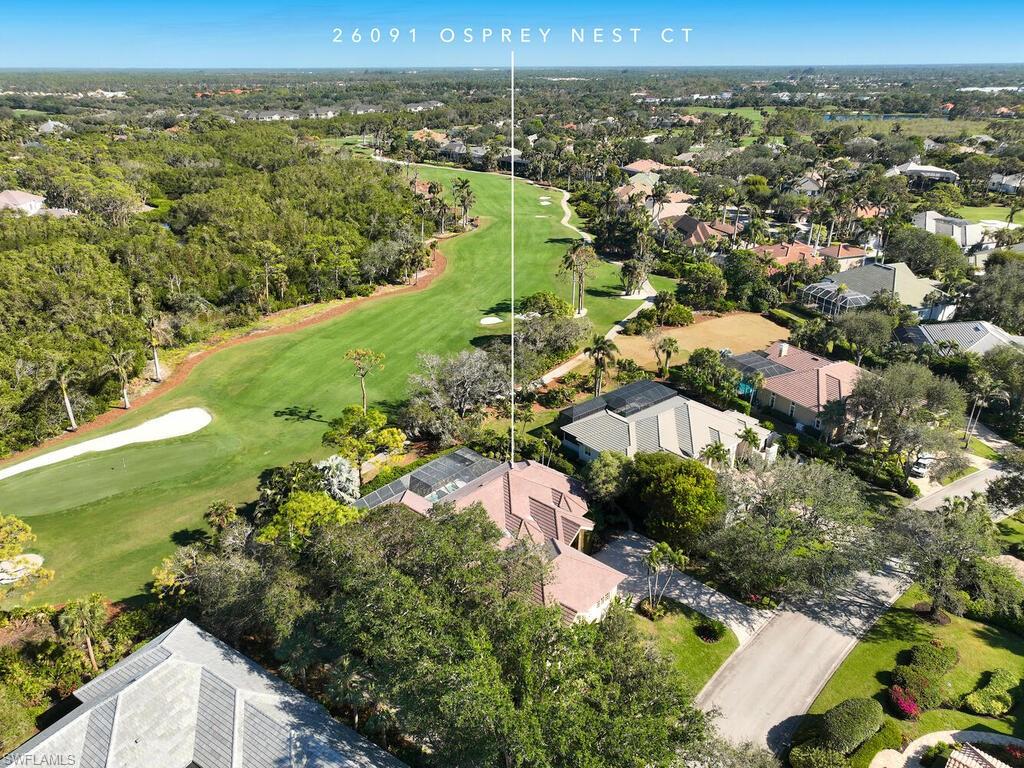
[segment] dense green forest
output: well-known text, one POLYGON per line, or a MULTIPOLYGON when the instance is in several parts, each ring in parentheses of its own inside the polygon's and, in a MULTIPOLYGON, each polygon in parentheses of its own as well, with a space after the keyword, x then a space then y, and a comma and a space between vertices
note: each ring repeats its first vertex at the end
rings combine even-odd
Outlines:
POLYGON ((376 284, 403 281, 423 265, 426 256, 407 181, 385 165, 326 151, 288 127, 248 123, 233 125, 213 115, 180 123, 174 131, 84 132, 70 140, 53 137, 20 145, 11 137, 0 158, 0 189, 23 189, 45 194, 47 206, 72 209, 80 214, 72 217, 0 215, 0 379, 0 455, 33 444, 103 410, 120 397, 123 383, 141 372, 150 358, 148 375, 159 376, 151 357, 159 348, 198 341, 217 330, 284 307, 366 293, 376 284))

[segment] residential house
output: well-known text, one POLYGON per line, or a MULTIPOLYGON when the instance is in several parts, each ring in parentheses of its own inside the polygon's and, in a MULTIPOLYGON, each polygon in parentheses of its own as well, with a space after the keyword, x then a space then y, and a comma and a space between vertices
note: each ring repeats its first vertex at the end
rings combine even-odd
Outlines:
POLYGON ((742 225, 737 225, 720 220, 710 222, 702 221, 688 215, 683 215, 673 222, 673 226, 680 231, 684 238, 683 244, 695 247, 703 245, 714 240, 729 240, 742 229, 742 225))
POLYGON ((445 103, 435 100, 427 100, 427 101, 411 103, 405 106, 405 110, 417 113, 443 107, 445 103))
POLYGON ((990 178, 986 189, 991 192, 1015 195, 1021 194, 1024 186, 1024 173, 1021 173, 1008 175, 993 173, 990 178))
POLYGON ((680 191, 674 191, 667 194, 665 202, 660 203, 655 201, 652 197, 647 200, 647 206, 651 211, 655 221, 660 222, 668 222, 686 214, 695 199, 693 195, 680 191))
POLYGON ((943 299, 946 295, 939 289, 939 281, 917 277, 902 261, 888 264, 868 264, 828 276, 821 281, 807 286, 803 289, 802 296, 805 303, 813 305, 823 314, 834 317, 846 311, 866 306, 872 297, 884 291, 896 295, 903 304, 909 307, 923 320, 940 321, 950 319, 955 312, 955 305, 943 299))
POLYGON ((823 413, 830 402, 843 401, 849 396, 862 372, 858 366, 845 361, 835 362, 795 347, 784 341, 773 343, 767 350, 732 356, 726 360, 726 365, 740 372, 744 379, 740 393, 753 395, 760 407, 785 416, 801 428, 822 429, 823 413), (756 374, 763 376, 763 383, 754 394, 748 381, 756 374))
POLYGON ((788 186, 788 191, 813 198, 819 197, 824 190, 824 185, 822 177, 814 171, 801 177, 788 186))
POLYGON ((819 255, 824 259, 836 259, 841 272, 870 263, 874 263, 874 256, 869 254, 867 250, 858 246, 846 243, 838 243, 817 249, 819 255))
POLYGON ((522 151, 514 147, 512 148, 505 148, 499 156, 497 160, 498 167, 506 170, 510 170, 514 161, 516 165, 520 165, 523 161, 522 159, 523 155, 522 151))
POLYGON ((381 106, 357 103, 349 108, 349 113, 355 115, 372 114, 381 112, 384 110, 380 107, 381 106))
POLYGON ((798 264, 802 263, 809 267, 819 266, 825 261, 811 245, 804 243, 780 243, 771 245, 763 245, 753 248, 754 252, 771 259, 775 265, 773 272, 784 268, 790 264, 798 264))
POLYGON ((0 211, 11 210, 21 214, 31 216, 39 213, 44 209, 45 197, 20 190, 9 190, 0 191, 0 211))
POLYGON ((61 122, 50 119, 39 125, 36 129, 37 134, 46 135, 58 134, 67 129, 67 125, 61 122))
POLYGON ((926 211, 916 214, 913 218, 914 226, 934 234, 953 238, 965 252, 972 250, 989 250, 995 247, 995 233, 1003 229, 1016 228, 1020 225, 998 220, 983 220, 975 223, 965 219, 943 215, 936 211, 926 211))
POLYGON ((954 171, 930 165, 923 165, 912 161, 893 167, 886 171, 885 176, 903 175, 907 177, 911 186, 916 186, 920 188, 924 188, 940 182, 947 183, 957 183, 960 175, 954 171))
POLYGON ((119 768, 247 768, 260 765, 287 768, 314 765, 326 768, 401 768, 406 765, 333 718, 321 705, 188 620, 183 620, 119 663, 76 690, 67 703, 74 708, 1 760, 4 765, 115 766, 119 768))
POLYGON ((319 107, 313 107, 307 110, 306 116, 311 119, 331 119, 339 114, 340 110, 334 107, 321 106, 319 107))
POLYGON ((635 186, 644 186, 652 189, 660 181, 660 175, 654 172, 641 172, 633 175, 630 180, 630 183, 635 186))
POLYGON ((895 336, 900 342, 917 346, 928 345, 935 346, 942 355, 958 352, 970 352, 982 355, 991 350, 1006 346, 1012 346, 1024 351, 1024 336, 1011 335, 999 327, 987 321, 977 320, 907 326, 896 329, 895 336))
POLYGON ((721 443, 734 460, 742 442, 738 434, 749 427, 758 435, 758 445, 748 448, 770 462, 775 459, 778 447, 770 444, 771 433, 760 426, 757 419, 736 411, 722 411, 680 395, 673 389, 657 382, 639 381, 604 395, 564 409, 560 416, 563 445, 585 461, 592 461, 603 451, 615 451, 630 456, 642 453, 665 451, 682 457, 699 458, 702 451, 710 444, 721 443))
POLYGON ((457 162, 461 162, 466 158, 468 151, 466 144, 460 140, 452 140, 441 145, 438 153, 450 160, 457 162))
POLYGON ((654 160, 646 159, 641 159, 632 162, 626 165, 622 166, 622 170, 631 175, 646 173, 656 173, 663 170, 669 169, 670 167, 654 160))
POLYGON ((399 504, 423 515, 429 515, 434 504, 452 502, 460 509, 479 502, 496 526, 503 532, 502 547, 525 537, 544 549, 552 565, 552 581, 537 585, 536 597, 541 603, 558 605, 566 621, 592 621, 601 619, 616 595, 624 575, 585 554, 586 535, 593 530, 582 488, 576 481, 558 471, 533 461, 498 463, 467 448, 461 448, 428 463, 360 499, 356 508, 372 509, 389 504, 399 504))

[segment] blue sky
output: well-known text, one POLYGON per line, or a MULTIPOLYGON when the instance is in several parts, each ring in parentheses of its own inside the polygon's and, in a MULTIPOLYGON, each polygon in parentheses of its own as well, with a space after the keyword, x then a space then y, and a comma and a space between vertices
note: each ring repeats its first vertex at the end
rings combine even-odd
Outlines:
POLYGON ((735 0, 730 3, 630 2, 602 0, 578 5, 526 0, 504 3, 451 1, 399 2, 376 8, 370 3, 249 0, 144 2, 130 1, 59 0, 31 3, 9 0, 0 15, 0 67, 265 67, 502 66, 514 46, 519 65, 640 66, 644 65, 857 64, 1024 62, 1024 19, 1019 0, 988 0, 983 11, 952 0, 860 0, 855 3, 735 0), (498 42, 444 45, 438 40, 441 28, 484 30, 504 27, 533 29, 534 43, 509 46, 498 42), (572 44, 571 28, 641 28, 639 44, 572 44), (689 45, 661 43, 659 32, 663 28, 693 27, 689 45), (372 27, 402 29, 400 42, 371 44, 366 40, 372 27), (334 27, 363 32, 363 43, 331 43, 334 27), (538 28, 552 29, 546 45, 538 41, 538 28), (417 29, 416 44, 409 40, 408 29, 417 29))

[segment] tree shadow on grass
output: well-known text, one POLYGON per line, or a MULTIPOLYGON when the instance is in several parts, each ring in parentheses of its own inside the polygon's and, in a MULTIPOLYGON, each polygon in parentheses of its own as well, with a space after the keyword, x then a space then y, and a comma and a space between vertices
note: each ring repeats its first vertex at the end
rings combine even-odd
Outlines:
POLYGON ((623 296, 621 289, 602 286, 603 287, 596 287, 586 288, 585 292, 587 296, 597 298, 618 298, 623 296))
POLYGON ((506 299, 498 302, 487 308, 480 311, 486 315, 491 315, 506 314, 510 312, 512 308, 511 301, 506 299))
POLYGON ((560 237, 558 238, 547 238, 545 242, 551 244, 557 244, 569 246, 580 242, 580 238, 566 237, 560 237))
POLYGON ((309 421, 327 424, 328 420, 324 419, 315 407, 292 405, 274 411, 273 415, 277 418, 281 418, 287 421, 295 423, 309 421))
POLYGON ((187 528, 173 532, 170 537, 171 541, 177 546, 186 546, 196 543, 207 543, 209 540, 209 535, 206 530, 198 528, 187 528))

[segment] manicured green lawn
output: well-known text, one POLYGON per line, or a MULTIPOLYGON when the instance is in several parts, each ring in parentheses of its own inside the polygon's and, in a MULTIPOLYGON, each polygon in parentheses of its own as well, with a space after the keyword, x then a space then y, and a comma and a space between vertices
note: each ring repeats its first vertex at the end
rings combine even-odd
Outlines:
POLYGON ((968 444, 968 452, 977 456, 994 461, 1000 460, 1001 456, 998 452, 978 438, 972 436, 968 444))
POLYGON ((46 117, 48 113, 38 110, 20 108, 16 108, 12 110, 16 117, 23 118, 31 118, 46 117))
POLYGON ((1004 552, 1009 551, 1015 544, 1019 547, 1024 547, 1024 520, 1020 513, 1011 517, 1006 518, 998 523, 1000 544, 1004 552))
MULTIPOLYGON (((929 118, 909 117, 903 120, 895 119, 890 120, 872 119, 842 121, 841 125, 848 125, 862 129, 865 135, 880 134, 887 135, 891 133, 894 124, 899 123, 901 127, 901 134, 908 136, 927 136, 931 137, 942 136, 958 136, 962 134, 972 135, 984 133, 987 128, 987 122, 971 120, 950 120, 943 118, 929 118)), ((833 125, 840 122, 836 121, 833 125)))
MULTIPOLYGON (((326 420, 358 400, 358 384, 343 354, 352 347, 368 347, 387 354, 385 369, 368 379, 371 400, 389 408, 405 397, 407 377, 416 367, 420 352, 452 353, 495 333, 507 333, 507 324, 488 330, 478 322, 488 314, 506 318, 509 289, 509 180, 500 176, 420 168, 420 174, 448 183, 456 174, 471 177, 477 200, 473 213, 482 217, 481 229, 443 243, 449 267, 425 292, 387 297, 360 306, 348 314, 290 334, 260 339, 216 353, 199 364, 183 385, 135 411, 105 432, 126 428, 169 411, 189 406, 204 406, 215 418, 207 428, 190 436, 81 457, 0 481, 3 512, 25 518, 38 536, 36 547, 56 574, 53 582, 33 595, 33 602, 59 602, 97 590, 115 599, 141 595, 155 565, 178 545, 203 534, 202 512, 217 497, 241 503, 252 500, 259 474, 267 468, 327 453, 319 444, 326 420)), ((521 296, 544 289, 569 297, 569 288, 555 271, 572 233, 561 226, 557 193, 519 182, 516 187, 517 293, 521 296), (551 195, 552 205, 540 206, 540 196, 551 195)), ((602 332, 638 304, 618 298, 617 267, 602 263, 591 280, 588 301, 591 322, 602 332)), ((78 438, 87 439, 104 433, 99 431, 78 438)))
POLYGON ((651 637, 655 645, 665 657, 672 661, 682 677, 684 685, 688 693, 695 695, 700 691, 711 677, 740 644, 731 629, 719 642, 707 643, 697 636, 694 630, 702 615, 679 603, 666 598, 663 602, 667 609, 666 615, 657 622, 653 622, 637 614, 635 619, 642 632, 651 637))
MULTIPOLYGON (((901 654, 915 644, 933 637, 958 649, 961 661, 947 677, 951 698, 963 695, 975 689, 988 671, 1001 667, 1007 668, 1024 677, 1024 639, 1011 632, 954 615, 948 626, 934 625, 914 612, 913 605, 927 599, 917 586, 910 589, 876 624, 855 648, 832 677, 811 707, 811 714, 821 713, 850 697, 875 697, 891 713, 887 692, 891 671, 901 654)), ((938 709, 925 712, 918 721, 897 721, 909 739, 937 730, 974 728, 1024 736, 1024 720, 1021 716, 1023 704, 1019 703, 1007 718, 984 717, 952 709, 938 709)))
MULTIPOLYGON (((984 220, 992 220, 1004 222, 1007 220, 1009 209, 1003 206, 990 206, 986 207, 961 207, 958 212, 959 216, 970 221, 978 222, 984 220)), ((1017 212, 1014 217, 1013 223, 1024 224, 1024 210, 1017 212)))

